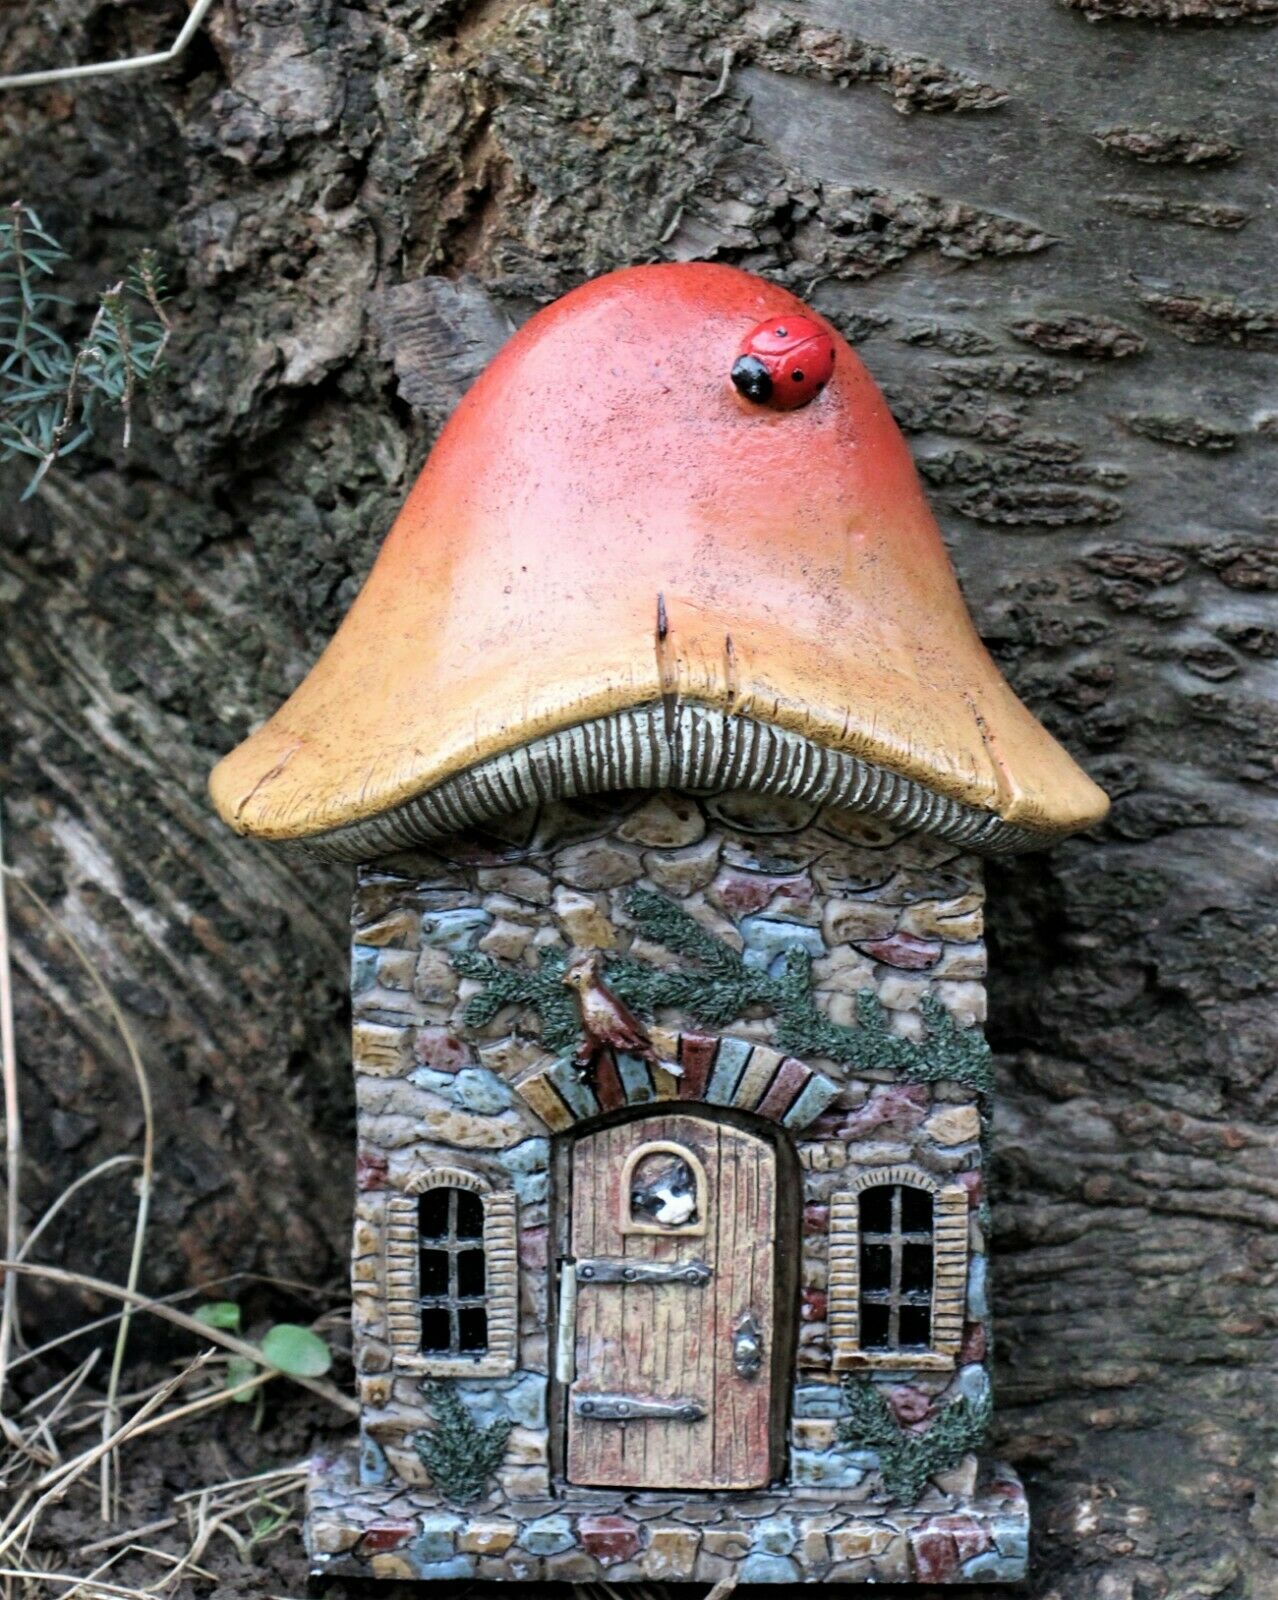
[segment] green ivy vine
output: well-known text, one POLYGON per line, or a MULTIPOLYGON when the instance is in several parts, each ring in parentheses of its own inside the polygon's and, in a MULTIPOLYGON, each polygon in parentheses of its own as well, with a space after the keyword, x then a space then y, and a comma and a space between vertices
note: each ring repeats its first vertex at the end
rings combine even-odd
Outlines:
MULTIPOLYGON (((777 1019, 777 1047, 798 1057, 825 1057, 858 1071, 889 1070, 911 1082, 956 1081, 987 1096, 993 1084, 989 1046, 978 1028, 962 1029, 933 995, 924 995, 919 1008, 929 1031, 920 1042, 893 1035, 886 1011, 872 990, 857 994, 855 1027, 831 1021, 821 1013, 814 998, 811 955, 797 947, 785 951, 778 975, 747 965, 739 953, 668 898, 651 890, 634 889, 627 898, 627 910, 646 936, 692 964, 673 972, 626 956, 604 957, 602 973, 611 991, 640 1016, 650 1018, 658 1008, 672 1007, 705 1026, 722 1029, 754 1009, 777 1019)), ((576 1002, 563 980, 568 954, 543 951, 537 969, 512 966, 480 952, 468 951, 453 955, 455 970, 483 986, 468 1002, 464 1020, 472 1027, 484 1027, 505 1005, 518 1004, 538 1013, 545 1047, 558 1053, 572 1049, 581 1037, 576 1002)))

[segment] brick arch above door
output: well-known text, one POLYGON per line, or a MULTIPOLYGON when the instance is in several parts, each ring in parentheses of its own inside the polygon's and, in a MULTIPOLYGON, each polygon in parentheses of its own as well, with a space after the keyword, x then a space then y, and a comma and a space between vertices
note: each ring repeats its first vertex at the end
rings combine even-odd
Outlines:
POLYGON ((795 1058, 764 1045, 730 1035, 710 1035, 653 1028, 649 1033, 659 1059, 654 1064, 637 1055, 607 1051, 595 1060, 592 1083, 585 1080, 569 1055, 528 1072, 513 1086, 527 1105, 554 1132, 560 1132, 617 1110, 673 1102, 719 1106, 750 1112, 794 1131, 807 1127, 838 1096, 840 1084, 795 1058))

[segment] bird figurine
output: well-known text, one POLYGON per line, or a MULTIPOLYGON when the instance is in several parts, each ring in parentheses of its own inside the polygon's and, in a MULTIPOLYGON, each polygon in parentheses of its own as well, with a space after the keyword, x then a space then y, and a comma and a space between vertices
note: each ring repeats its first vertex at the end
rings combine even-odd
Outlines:
MULTIPOLYGON (((637 1056, 656 1065, 660 1060, 644 1025, 608 987, 600 972, 598 954, 587 953, 575 957, 564 970, 563 981, 576 995, 583 1040, 574 1055, 574 1065, 584 1081, 592 1080, 595 1062, 602 1051, 611 1049, 637 1056)), ((677 1077, 683 1070, 675 1063, 659 1063, 677 1077)))
POLYGON ((630 1199, 632 1217, 647 1218, 664 1227, 675 1228, 697 1221, 697 1200, 695 1180, 688 1163, 678 1157, 665 1163, 649 1177, 632 1186, 630 1199))

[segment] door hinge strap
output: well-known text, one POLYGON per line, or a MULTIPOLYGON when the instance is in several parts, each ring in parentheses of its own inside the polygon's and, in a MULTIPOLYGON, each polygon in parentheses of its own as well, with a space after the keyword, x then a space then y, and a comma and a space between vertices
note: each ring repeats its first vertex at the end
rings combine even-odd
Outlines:
POLYGON ((576 1276, 578 1287, 593 1284, 627 1284, 679 1283, 699 1287, 709 1282, 713 1275, 713 1269, 703 1261, 679 1262, 593 1258, 576 1261, 576 1276))
POLYGON ((573 1413, 580 1417, 597 1420, 638 1420, 655 1419, 679 1421, 690 1423, 703 1419, 706 1415, 706 1409, 700 1402, 686 1398, 665 1399, 615 1394, 575 1394, 572 1401, 573 1413))

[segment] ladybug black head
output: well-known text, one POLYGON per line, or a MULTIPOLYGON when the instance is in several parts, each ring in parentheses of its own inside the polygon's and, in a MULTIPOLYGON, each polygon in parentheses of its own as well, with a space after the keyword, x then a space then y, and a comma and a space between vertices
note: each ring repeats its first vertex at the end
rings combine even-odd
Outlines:
POLYGON ((731 379, 736 388, 746 399, 759 404, 766 404, 771 397, 773 389, 773 379, 766 365, 757 355, 743 354, 737 358, 731 370, 731 379))

